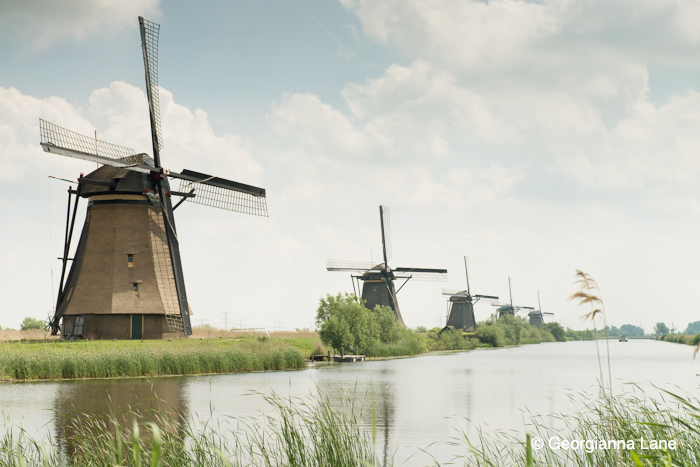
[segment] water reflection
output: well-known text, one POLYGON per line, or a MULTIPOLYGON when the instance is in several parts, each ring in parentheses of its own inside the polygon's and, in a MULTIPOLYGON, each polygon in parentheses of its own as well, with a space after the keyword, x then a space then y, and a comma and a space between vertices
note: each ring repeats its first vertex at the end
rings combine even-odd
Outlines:
MULTIPOLYGON (((83 430, 94 431, 94 425, 85 422, 89 419, 102 419, 115 418, 122 427, 130 427, 135 414, 139 415, 146 422, 154 422, 164 429, 173 428, 163 423, 163 419, 181 422, 187 418, 189 411, 186 398, 184 394, 185 380, 180 377, 167 378, 142 379, 88 380, 58 384, 54 404, 54 435, 56 440, 69 456, 73 454, 72 442, 76 426, 81 426, 83 430)), ((115 430, 113 424, 108 424, 113 435, 115 430)))

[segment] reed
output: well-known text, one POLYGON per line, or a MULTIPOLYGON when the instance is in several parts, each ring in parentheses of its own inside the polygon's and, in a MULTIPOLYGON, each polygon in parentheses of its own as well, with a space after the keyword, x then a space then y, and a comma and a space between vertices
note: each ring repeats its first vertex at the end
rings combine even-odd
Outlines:
MULTIPOLYGON (((376 423, 373 415, 360 413, 351 398, 334 398, 333 402, 321 394, 312 397, 287 399, 273 394, 266 398, 272 410, 255 419, 228 419, 215 424, 180 420, 166 412, 141 413, 134 411, 104 418, 83 416, 73 418, 69 435, 59 443, 49 436, 43 439, 34 440, 20 428, 7 425, 0 439, 0 465, 60 467, 86 466, 103 467, 125 466, 164 467, 207 466, 250 466, 254 467, 291 466, 367 467, 380 465, 374 451, 376 423), (119 423, 125 419, 131 423, 119 423)), ((687 467, 700 465, 700 401, 696 398, 661 390, 655 399, 639 387, 617 396, 612 400, 616 416, 612 432, 604 387, 596 396, 584 393, 570 395, 574 409, 569 413, 554 416, 564 428, 552 429, 545 425, 552 417, 532 416, 526 433, 501 431, 489 436, 479 429, 473 438, 460 431, 445 442, 460 448, 463 453, 443 464, 437 460, 431 465, 558 467, 676 466, 687 467), (546 442, 540 450, 532 443, 535 436, 547 441, 554 436, 571 440, 631 440, 636 443, 633 449, 554 449, 546 442), (642 440, 676 440, 678 449, 640 448, 642 440)), ((423 446, 415 446, 416 452, 422 451, 423 446)), ((393 465, 389 458, 383 465, 393 465)))
POLYGON ((602 387, 597 397, 581 393, 570 399, 579 407, 571 413, 555 416, 565 429, 551 429, 545 426, 545 417, 533 417, 529 426, 529 435, 502 431, 490 436, 478 429, 477 440, 468 439, 463 432, 449 440, 450 444, 466 447, 467 453, 457 459, 459 465, 477 465, 486 467, 508 465, 519 465, 557 467, 562 466, 585 467, 650 466, 674 466, 687 467, 700 465, 700 401, 692 396, 681 395, 661 390, 658 397, 649 397, 641 389, 615 396, 612 401, 613 409, 618 416, 611 420, 607 407, 609 403, 606 388, 602 387), (590 449, 584 447, 572 450, 554 449, 547 443, 554 435, 562 439, 591 441, 610 440, 634 441, 634 448, 590 449), (678 445, 677 449, 649 448, 650 440, 675 440, 678 445), (528 443, 530 437, 538 437, 546 441, 542 449, 533 449, 528 443), (646 449, 642 448, 641 439, 646 440, 646 449), (615 426, 610 429, 611 421, 615 426))
POLYGON ((306 367, 305 357, 299 349, 280 342, 259 342, 253 339, 246 341, 200 341, 188 340, 168 342, 164 341, 146 341, 142 342, 124 341, 64 342, 52 344, 7 344, 0 346, 0 380, 37 380, 73 378, 94 378, 221 373, 297 369, 306 367))
POLYGON ((331 403, 327 397, 288 400, 274 394, 266 398, 272 409, 272 414, 256 420, 235 419, 215 426, 205 423, 183 422, 161 413, 150 414, 157 422, 147 422, 142 413, 132 412, 123 415, 133 420, 130 429, 120 424, 117 418, 77 417, 73 423, 70 436, 62 446, 48 438, 36 441, 30 438, 21 429, 11 428, 0 441, 0 465, 15 466, 25 465, 51 467, 87 466, 100 467, 129 466, 171 467, 198 466, 244 466, 265 467, 278 466, 301 467, 367 467, 380 465, 374 454, 372 434, 362 428, 363 418, 349 398, 331 403))

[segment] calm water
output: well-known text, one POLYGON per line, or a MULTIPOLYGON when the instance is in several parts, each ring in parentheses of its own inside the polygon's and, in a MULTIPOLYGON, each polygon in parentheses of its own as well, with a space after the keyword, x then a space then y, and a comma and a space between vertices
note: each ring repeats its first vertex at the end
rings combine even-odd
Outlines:
MULTIPOLYGON (((61 436, 65 428, 65 416, 75 412, 102 413, 109 410, 110 401, 120 409, 140 403, 150 404, 154 396, 167 401, 166 410, 176 410, 188 417, 199 419, 238 417, 256 417, 269 408, 259 393, 298 396, 314 393, 317 387, 332 398, 346 393, 367 404, 371 393, 375 399, 379 437, 377 448, 380 454, 398 452, 395 459, 402 460, 433 443, 427 450, 441 460, 449 460, 458 448, 439 443, 456 434, 458 427, 473 435, 475 431, 467 419, 485 428, 522 430, 527 411, 544 415, 571 410, 568 394, 584 391, 596 393, 598 371, 594 342, 569 342, 525 346, 507 349, 485 350, 354 364, 318 365, 302 371, 192 377, 38 383, 0 384, 0 410, 14 424, 20 424, 31 432, 61 436)), ((700 360, 692 360, 692 347, 661 342, 632 340, 628 343, 610 342, 613 378, 621 391, 630 382, 640 383, 651 393, 656 393, 651 384, 667 388, 679 387, 686 392, 698 394, 700 360)), ((405 465, 422 464, 428 458, 421 454, 409 459, 405 465)))

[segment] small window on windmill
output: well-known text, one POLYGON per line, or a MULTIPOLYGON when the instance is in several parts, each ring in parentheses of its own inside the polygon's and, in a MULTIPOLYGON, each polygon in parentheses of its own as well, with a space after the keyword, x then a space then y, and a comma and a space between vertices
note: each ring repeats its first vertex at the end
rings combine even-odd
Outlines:
POLYGON ((133 283, 133 291, 134 295, 138 296, 139 294, 139 290, 138 283, 133 283))
POLYGON ((134 262, 133 254, 127 254, 127 263, 128 267, 133 268, 134 262))

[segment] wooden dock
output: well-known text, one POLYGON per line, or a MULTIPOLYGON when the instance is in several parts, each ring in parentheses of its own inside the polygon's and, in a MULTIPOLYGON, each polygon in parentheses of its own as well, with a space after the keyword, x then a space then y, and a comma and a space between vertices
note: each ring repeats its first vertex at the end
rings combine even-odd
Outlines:
POLYGON ((356 362, 365 361, 365 356, 356 354, 354 355, 349 355, 344 354, 343 349, 341 349, 341 354, 333 354, 329 351, 326 355, 312 355, 310 358, 311 361, 316 362, 356 362))

